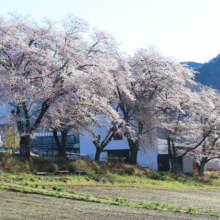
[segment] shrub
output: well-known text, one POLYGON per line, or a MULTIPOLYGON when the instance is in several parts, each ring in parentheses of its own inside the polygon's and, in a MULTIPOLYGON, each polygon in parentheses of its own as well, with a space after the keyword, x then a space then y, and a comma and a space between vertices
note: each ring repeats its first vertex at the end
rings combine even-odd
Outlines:
POLYGON ((122 176, 126 174, 125 173, 123 169, 118 169, 117 174, 122 176))
POLYGON ((68 166, 64 164, 63 163, 60 167, 60 170, 68 170, 68 166))
POLYGON ((97 171, 101 168, 99 168, 99 164, 95 161, 87 161, 87 165, 89 165, 92 169, 93 170, 97 171))
POLYGON ((52 173, 56 173, 58 170, 58 165, 53 163, 51 163, 49 167, 48 171, 52 173))
POLYGON ((143 173, 141 171, 137 171, 137 174, 136 175, 141 177, 142 175, 143 177, 143 173))
POLYGON ((69 165, 69 172, 73 173, 74 172, 77 170, 77 167, 75 163, 73 162, 72 161, 69 165))
POLYGON ((161 180, 168 181, 174 181, 174 179, 167 175, 166 175, 162 177, 161 176, 161 180))
POLYGON ((152 171, 152 169, 149 173, 150 177, 155 179, 159 179, 161 177, 159 173, 155 171, 152 171))
POLYGON ((215 174, 211 174, 210 177, 210 179, 218 179, 218 175, 215 174))
POLYGON ((137 172, 135 168, 131 166, 132 167, 126 167, 125 169, 125 173, 129 175, 136 175, 137 173, 137 172))
POLYGON ((99 167, 98 171, 101 172, 105 173, 106 174, 109 170, 109 164, 104 162, 100 164, 99 167))
POLYGON ((186 182, 185 178, 181 177, 177 177, 177 179, 178 181, 184 183, 182 182, 186 182))

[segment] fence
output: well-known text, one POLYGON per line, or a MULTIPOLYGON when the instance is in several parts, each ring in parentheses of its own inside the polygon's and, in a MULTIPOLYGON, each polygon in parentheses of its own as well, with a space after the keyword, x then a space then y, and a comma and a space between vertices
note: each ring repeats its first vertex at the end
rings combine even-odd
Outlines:
POLYGON ((68 152, 67 155, 68 153, 67 157, 68 159, 77 160, 75 159, 86 160, 92 160, 93 156, 93 154, 84 154, 72 153, 68 152))
POLYGON ((1 155, 8 154, 14 154, 12 155, 16 154, 20 154, 19 150, 18 150, 14 148, 9 148, 7 149, 2 150, 1 148, 0 153, 1 155))
MULTIPOLYGON (((66 155, 68 159, 73 160, 79 159, 82 160, 92 160, 93 156, 92 154, 83 154, 75 153, 67 152, 66 155)), ((34 152, 33 150, 33 155, 31 156, 33 156, 37 154, 37 156, 41 157, 45 156, 50 157, 54 157, 59 156, 57 151, 56 150, 50 151, 52 150, 48 151, 50 150, 47 151, 43 150, 35 150, 34 152)))

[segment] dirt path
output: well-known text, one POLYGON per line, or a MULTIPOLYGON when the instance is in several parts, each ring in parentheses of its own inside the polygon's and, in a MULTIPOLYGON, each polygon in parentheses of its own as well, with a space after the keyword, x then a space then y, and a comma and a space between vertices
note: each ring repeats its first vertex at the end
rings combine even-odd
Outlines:
POLYGON ((178 220, 180 219, 184 220, 201 219, 220 219, 215 217, 194 215, 177 213, 161 211, 157 211, 142 209, 109 205, 78 201, 73 200, 39 195, 33 194, 27 194, 2 190, 0 190, 0 219, 66 219, 76 219, 103 220, 101 219, 112 220, 138 219, 163 220, 174 219, 178 220))

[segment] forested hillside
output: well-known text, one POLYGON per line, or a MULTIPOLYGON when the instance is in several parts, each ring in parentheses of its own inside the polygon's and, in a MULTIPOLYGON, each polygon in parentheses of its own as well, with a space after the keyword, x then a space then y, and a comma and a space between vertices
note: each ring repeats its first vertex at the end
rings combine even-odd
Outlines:
POLYGON ((191 62, 192 61, 188 62, 181 62, 181 64, 188 64, 188 66, 193 68, 197 68, 203 65, 203 63, 191 62))
POLYGON ((198 67, 194 69, 200 73, 195 75, 195 81, 200 83, 204 85, 211 86, 212 86, 212 88, 220 90, 220 54, 218 55, 208 62, 199 67, 198 67))

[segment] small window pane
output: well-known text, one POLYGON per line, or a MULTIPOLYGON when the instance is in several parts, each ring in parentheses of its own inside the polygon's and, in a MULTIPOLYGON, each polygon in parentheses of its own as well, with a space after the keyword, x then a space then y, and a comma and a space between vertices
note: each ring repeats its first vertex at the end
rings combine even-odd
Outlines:
POLYGON ((122 140, 122 135, 123 134, 117 133, 115 134, 113 139, 116 140, 122 140))

